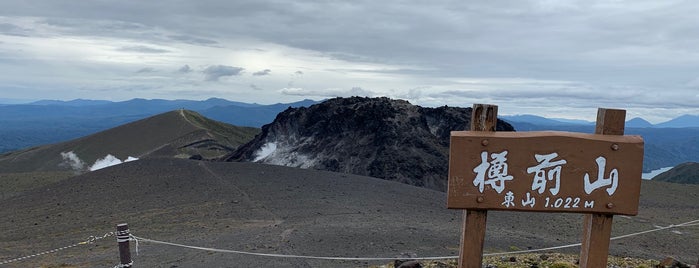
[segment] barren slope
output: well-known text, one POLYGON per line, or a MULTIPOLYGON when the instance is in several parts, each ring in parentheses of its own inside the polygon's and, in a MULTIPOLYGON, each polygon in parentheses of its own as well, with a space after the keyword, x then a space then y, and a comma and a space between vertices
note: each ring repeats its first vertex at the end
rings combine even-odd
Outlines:
POLYGON ((130 156, 137 157, 162 156, 173 157, 177 156, 186 158, 197 154, 205 158, 214 158, 230 152, 237 146, 250 140, 259 130, 252 128, 238 127, 207 119, 195 112, 184 110, 176 110, 137 121, 81 138, 61 143, 36 147, 0 155, 0 173, 17 172, 52 171, 70 170, 70 166, 62 165, 63 159, 60 154, 72 151, 88 165, 92 165, 96 160, 110 154, 122 160, 130 156))
MULTIPOLYGON (((420 256, 457 255, 462 212, 445 209, 445 193, 383 180, 352 175, 250 163, 219 163, 178 159, 152 158, 127 163, 78 176, 1 201, 3 208, 0 212, 0 261, 66 245, 84 240, 87 236, 112 231, 117 223, 128 222, 134 235, 148 238, 192 245, 258 252, 326 256, 397 257, 400 253, 411 252, 420 256)), ((581 216, 574 214, 554 214, 490 212, 485 251, 505 251, 511 248, 535 248, 579 242, 581 216)), ((142 242, 135 262, 141 267, 351 267, 368 264, 364 262, 344 262, 312 260, 280 259, 207 252, 142 242)), ((655 225, 674 224, 695 219, 699 214, 698 198, 699 186, 694 185, 679 187, 674 183, 644 182, 639 217, 615 217, 613 236, 651 228, 655 225)), ((697 256, 698 227, 678 229, 682 234, 664 231, 612 242, 611 254, 655 258, 673 255, 688 262, 697 256)), ((114 266, 117 261, 117 248, 111 238, 88 246, 82 246, 32 259, 10 267, 36 266, 42 264, 66 264, 81 267, 114 266)), ((567 252, 578 252, 575 247, 567 252)))

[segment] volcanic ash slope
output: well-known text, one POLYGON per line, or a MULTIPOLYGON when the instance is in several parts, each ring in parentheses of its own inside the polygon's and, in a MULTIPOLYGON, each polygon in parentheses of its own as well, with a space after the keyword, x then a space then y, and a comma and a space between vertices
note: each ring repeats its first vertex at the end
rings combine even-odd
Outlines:
MULTIPOLYGON (((0 260, 10 259, 83 241, 89 236, 112 231, 117 223, 127 222, 133 234, 141 237, 190 245, 265 253, 324 256, 367 257, 399 257, 403 252, 421 256, 458 256, 462 211, 446 209, 446 193, 374 178, 330 172, 251 163, 212 162, 164 158, 147 158, 91 172, 39 188, 2 200, 0 247, 0 260)), ((582 226, 581 215, 502 212, 489 212, 485 246, 486 252, 555 246, 578 243, 582 226)), ((144 267, 349 267, 365 266, 366 262, 283 259, 202 251, 142 242, 134 262, 144 267)), ((614 217, 614 236, 692 220, 699 212, 696 201, 699 186, 647 181, 643 186, 639 217, 614 217)), ((612 255, 661 259, 669 254, 687 262, 694 258, 699 234, 694 226, 612 241, 610 251, 612 255)), ((116 245, 111 237, 96 243, 38 257, 18 263, 16 267, 68 264, 77 267, 103 267, 117 264, 116 245)), ((576 253, 579 248, 562 251, 576 253)))

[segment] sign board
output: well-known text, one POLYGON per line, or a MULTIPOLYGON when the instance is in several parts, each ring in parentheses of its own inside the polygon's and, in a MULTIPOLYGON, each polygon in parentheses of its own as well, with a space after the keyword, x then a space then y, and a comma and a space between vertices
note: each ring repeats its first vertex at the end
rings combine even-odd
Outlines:
POLYGON ((637 215, 638 211, 643 157, 643 139, 639 136, 605 135, 550 131, 538 132, 497 132, 475 131, 453 131, 451 137, 447 208, 488 210, 594 213, 609 214, 637 215))

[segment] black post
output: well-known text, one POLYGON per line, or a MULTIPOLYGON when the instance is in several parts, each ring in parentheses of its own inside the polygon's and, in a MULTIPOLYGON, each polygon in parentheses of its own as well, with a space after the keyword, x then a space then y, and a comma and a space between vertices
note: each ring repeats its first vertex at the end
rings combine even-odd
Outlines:
POLYGON ((117 224, 116 238, 118 243, 119 248, 120 262, 120 267, 132 267, 132 262, 130 252, 130 245, 129 247, 130 235, 129 229, 127 223, 117 224))

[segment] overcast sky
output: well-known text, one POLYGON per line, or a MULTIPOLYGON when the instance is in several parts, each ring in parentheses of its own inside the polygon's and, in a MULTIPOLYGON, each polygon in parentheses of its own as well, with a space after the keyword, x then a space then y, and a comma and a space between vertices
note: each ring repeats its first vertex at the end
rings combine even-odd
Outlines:
POLYGON ((187 99, 199 100, 214 97, 265 104, 342 96, 384 96, 403 99, 422 106, 470 106, 474 103, 498 104, 501 114, 533 114, 550 117, 594 119, 598 107, 627 109, 627 119, 640 116, 656 123, 684 114, 699 114, 699 1, 554 1, 307 1, 303 0, 283 1, 200 0, 163 1, 1 0, 0 5, 0 90, 2 99, 101 99, 119 101, 134 98, 187 99))

